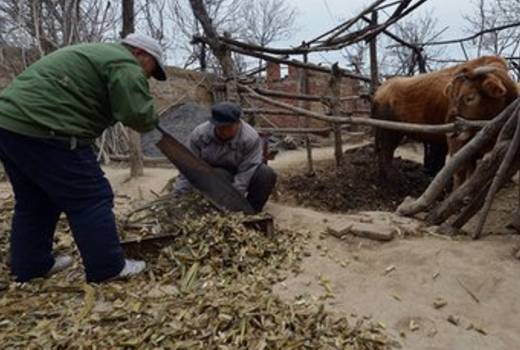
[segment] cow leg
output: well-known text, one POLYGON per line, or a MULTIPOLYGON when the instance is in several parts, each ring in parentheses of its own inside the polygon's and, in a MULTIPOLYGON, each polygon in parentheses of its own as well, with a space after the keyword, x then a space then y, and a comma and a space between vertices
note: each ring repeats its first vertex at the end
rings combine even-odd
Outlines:
POLYGON ((395 150, 398 146, 403 136, 401 133, 394 131, 377 128, 379 129, 376 129, 375 144, 377 159, 378 159, 379 177, 380 180, 385 181, 389 179, 389 173, 392 169, 392 161, 395 150))
POLYGON ((423 155, 423 164, 424 170, 427 174, 431 174, 432 170, 432 148, 433 144, 430 142, 423 142, 423 150, 424 148, 423 155))
POLYGON ((434 176, 444 167, 447 153, 448 153, 448 148, 447 143, 428 142, 424 142, 424 155, 423 160, 424 168, 424 172, 430 176, 434 176))
MULTIPOLYGON (((452 157, 457 152, 465 145, 466 141, 461 138, 460 135, 447 135, 448 152, 452 157)), ((466 178, 467 172, 465 167, 456 171, 453 176, 453 186, 452 190, 455 190, 462 185, 466 178)))
POLYGON ((459 187, 472 176, 476 168, 476 166, 475 162, 471 162, 468 165, 454 173, 453 182, 453 190, 455 190, 459 187))

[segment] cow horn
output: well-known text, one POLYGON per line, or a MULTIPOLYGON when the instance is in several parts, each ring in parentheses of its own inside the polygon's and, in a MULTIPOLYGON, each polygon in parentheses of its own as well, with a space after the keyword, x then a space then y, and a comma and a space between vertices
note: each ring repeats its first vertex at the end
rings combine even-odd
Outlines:
POLYGON ((497 70, 497 67, 488 65, 484 66, 482 66, 475 68, 472 72, 472 76, 475 77, 476 77, 488 74, 493 72, 497 70))

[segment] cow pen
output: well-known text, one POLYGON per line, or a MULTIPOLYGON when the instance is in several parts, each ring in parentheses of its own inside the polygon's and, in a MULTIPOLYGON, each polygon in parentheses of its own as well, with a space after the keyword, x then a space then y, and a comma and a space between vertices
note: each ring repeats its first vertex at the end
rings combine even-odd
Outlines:
MULTIPOLYGON (((268 120, 270 115, 280 113, 306 120, 311 119, 329 123, 329 128, 308 128, 308 124, 293 129, 261 128, 263 132, 278 133, 295 133, 304 135, 331 132, 334 138, 334 156, 338 167, 343 160, 341 125, 359 125, 405 132, 458 133, 468 130, 477 130, 486 127, 475 140, 450 161, 424 194, 414 202, 409 197, 399 208, 398 213, 402 215, 413 215, 423 211, 429 212, 428 222, 436 225, 443 223, 446 232, 459 229, 483 207, 480 224, 473 234, 474 239, 479 237, 492 201, 497 191, 519 168, 512 160, 518 147, 516 141, 509 136, 510 146, 500 145, 501 152, 495 149, 490 160, 499 171, 491 176, 489 166, 481 165, 473 178, 474 187, 489 189, 487 195, 481 194, 468 204, 461 200, 469 193, 468 187, 459 188, 434 209, 430 208, 433 202, 440 199, 441 194, 447 188, 449 180, 458 167, 462 167, 468 155, 478 153, 479 140, 485 136, 491 126, 486 121, 472 121, 460 119, 453 123, 437 125, 414 124, 372 119, 355 115, 369 112, 360 110, 341 111, 338 107, 341 100, 370 100, 379 83, 376 43, 378 35, 386 35, 396 41, 397 45, 405 46, 413 50, 420 72, 426 71, 421 51, 423 46, 457 44, 468 57, 463 43, 486 33, 503 30, 520 24, 514 23, 488 29, 460 39, 422 43, 418 45, 412 45, 387 30, 389 26, 421 6, 425 0, 392 2, 380 1, 373 2, 357 15, 329 31, 294 48, 275 48, 253 45, 235 40, 226 35, 218 37, 198 0, 194 2, 197 16, 204 28, 206 34, 193 37, 193 44, 208 45, 219 59, 223 68, 222 83, 217 82, 212 87, 224 98, 237 101, 248 106, 247 113, 261 116, 263 120, 268 120), (230 62, 230 52, 261 59, 267 62, 281 63, 303 69, 299 93, 293 94, 270 90, 258 86, 254 78, 237 76, 230 62), (308 53, 339 50, 360 41, 368 41, 370 50, 370 77, 352 73, 336 64, 329 68, 308 63, 307 58, 308 53), (309 95, 305 89, 308 84, 308 71, 316 71, 329 74, 329 85, 322 95, 309 95), (354 79, 369 84, 369 95, 341 96, 337 87, 342 78, 354 79), (329 113, 321 113, 309 110, 309 101, 320 101, 329 113), (383 9, 393 8, 394 12, 382 23, 378 23, 378 12, 383 9), (348 34, 344 34, 358 22, 367 23, 363 29, 348 34), (278 109, 270 110, 256 106, 253 100, 278 109), (299 100, 298 106, 282 100, 299 100), (458 212, 458 216, 448 223, 448 217, 458 212), (509 149, 506 158, 504 147, 509 149), (294 59, 293 56, 300 56, 301 60, 294 59), (489 186, 490 176, 494 179, 489 186)), ((513 120, 506 125, 513 128, 519 110, 511 106, 502 114, 513 120)), ((308 172, 313 173, 312 149, 307 135, 308 172)))

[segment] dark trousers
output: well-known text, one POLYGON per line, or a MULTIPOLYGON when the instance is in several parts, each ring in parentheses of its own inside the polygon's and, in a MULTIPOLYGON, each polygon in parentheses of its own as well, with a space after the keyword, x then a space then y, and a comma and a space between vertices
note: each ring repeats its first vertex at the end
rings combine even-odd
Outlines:
MULTIPOLYGON (((264 206, 272 192, 276 183, 277 176, 273 169, 265 164, 261 164, 255 172, 249 184, 247 192, 247 199, 256 212, 261 212, 264 206)), ((232 183, 235 174, 223 168, 216 168, 221 173, 232 183)))
POLYGON ((10 239, 10 253, 11 271, 18 281, 22 282, 45 275, 53 265, 52 246, 54 233, 60 214, 65 213, 83 261, 87 282, 98 282, 117 275, 124 267, 124 259, 116 229, 115 218, 113 212, 113 193, 109 183, 96 160, 94 152, 90 146, 84 146, 72 150, 60 141, 45 140, 27 137, 0 128, 0 157, 13 188, 15 196, 15 206, 10 239))

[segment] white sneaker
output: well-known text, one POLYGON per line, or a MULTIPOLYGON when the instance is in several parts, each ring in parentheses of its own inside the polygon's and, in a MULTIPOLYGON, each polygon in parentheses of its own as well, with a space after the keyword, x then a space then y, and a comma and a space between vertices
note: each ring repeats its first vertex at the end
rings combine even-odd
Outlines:
POLYGON ((136 275, 140 273, 145 269, 146 265, 145 261, 137 260, 125 259, 125 264, 121 272, 119 273, 118 277, 121 278, 125 278, 130 277, 136 275))
POLYGON ((55 261, 53 265, 47 273, 46 276, 48 277, 55 274, 68 268, 73 265, 73 260, 71 256, 67 255, 60 255, 55 257, 55 261))

